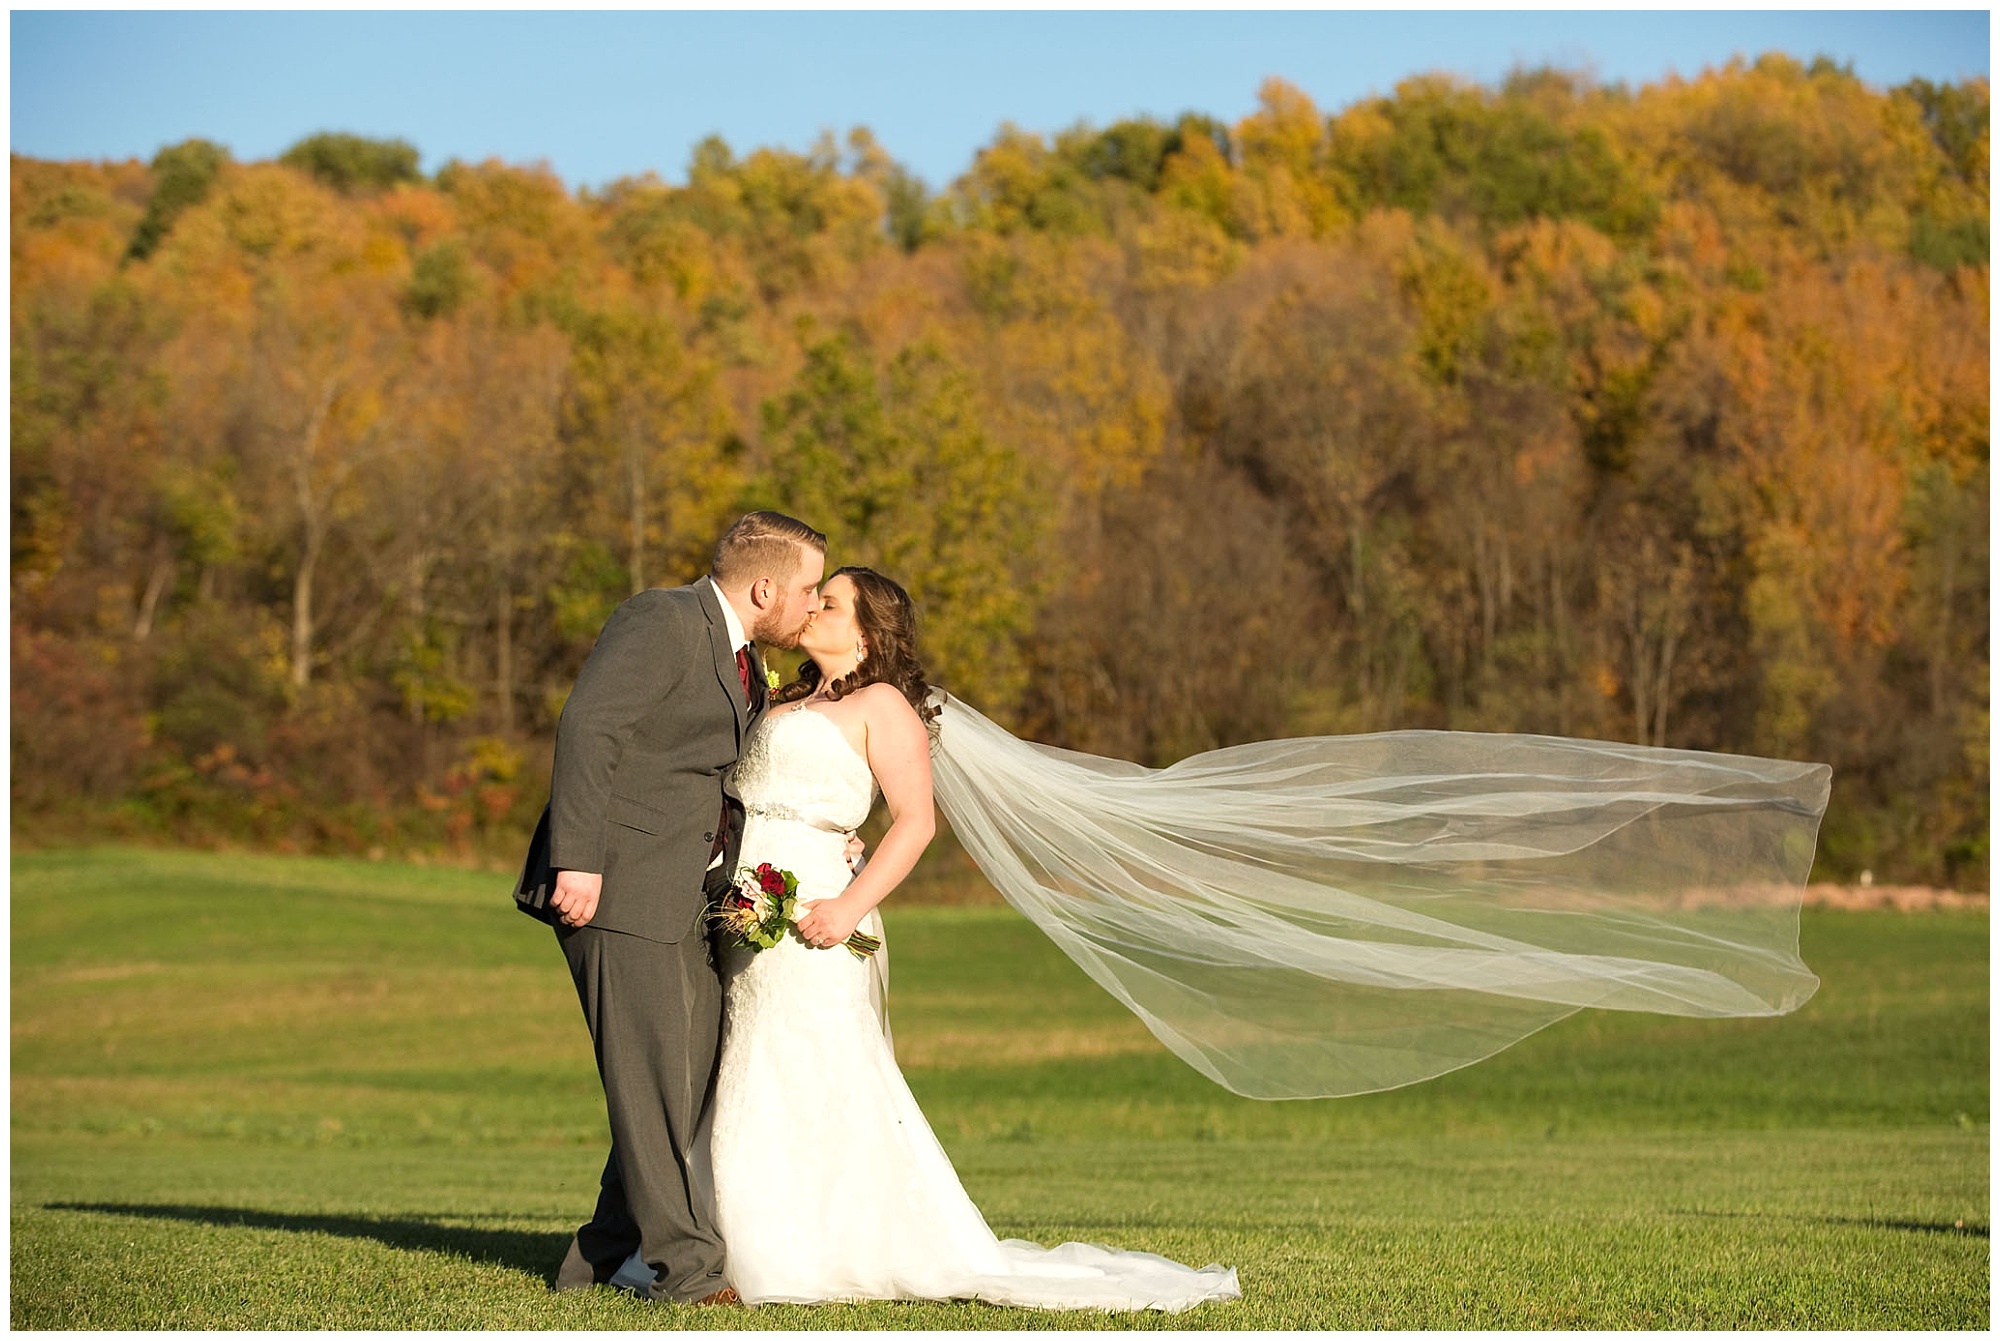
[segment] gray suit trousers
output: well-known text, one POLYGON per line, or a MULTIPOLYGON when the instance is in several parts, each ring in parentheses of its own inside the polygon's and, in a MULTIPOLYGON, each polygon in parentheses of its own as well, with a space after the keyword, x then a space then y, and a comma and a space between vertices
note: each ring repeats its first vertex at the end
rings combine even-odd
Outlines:
POLYGON ((692 1183, 688 1166, 698 1124, 710 1097, 719 1047, 721 988, 708 937, 699 928, 675 944, 588 926, 556 928, 591 1034, 605 1094, 612 1139, 595 1214, 578 1232, 557 1279, 558 1289, 607 1281, 635 1249, 658 1275, 649 1292, 656 1300, 692 1301, 724 1288, 724 1250, 707 1205, 692 1183))

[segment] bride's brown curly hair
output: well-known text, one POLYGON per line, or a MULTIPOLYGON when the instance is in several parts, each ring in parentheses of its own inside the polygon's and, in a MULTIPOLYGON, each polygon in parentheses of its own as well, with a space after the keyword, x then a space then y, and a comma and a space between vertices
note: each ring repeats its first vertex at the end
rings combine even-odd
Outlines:
MULTIPOLYGON (((826 697, 835 701, 870 684, 887 681, 902 693, 934 736, 938 709, 930 703, 930 690, 918 652, 915 605, 902 585, 872 569, 860 566, 843 566, 826 578, 847 577, 855 588, 854 611, 866 644, 866 655, 855 670, 829 684, 826 697)), ((797 678, 773 694, 774 703, 789 703, 809 696, 821 685, 822 671, 810 658, 801 666, 797 678)))

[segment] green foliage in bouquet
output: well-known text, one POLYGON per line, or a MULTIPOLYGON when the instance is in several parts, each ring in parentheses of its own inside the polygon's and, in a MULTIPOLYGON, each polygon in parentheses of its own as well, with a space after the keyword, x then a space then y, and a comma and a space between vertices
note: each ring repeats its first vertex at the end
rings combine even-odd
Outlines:
POLYGON ((797 881, 792 872, 764 863, 753 869, 739 870, 736 886, 722 900, 711 918, 725 933, 746 948, 773 949, 788 933, 797 915, 797 881))

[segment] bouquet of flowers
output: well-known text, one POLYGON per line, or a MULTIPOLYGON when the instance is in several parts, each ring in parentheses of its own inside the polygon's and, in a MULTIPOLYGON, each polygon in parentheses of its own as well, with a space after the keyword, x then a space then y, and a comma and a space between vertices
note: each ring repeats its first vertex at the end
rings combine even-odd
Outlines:
MULTIPOLYGON (((723 898, 710 919, 740 947, 753 951, 774 948, 798 921, 797 880, 792 872, 764 863, 754 869, 740 868, 736 884, 723 898)), ((868 958, 881 946, 880 939, 855 931, 843 945, 858 958, 868 958)))

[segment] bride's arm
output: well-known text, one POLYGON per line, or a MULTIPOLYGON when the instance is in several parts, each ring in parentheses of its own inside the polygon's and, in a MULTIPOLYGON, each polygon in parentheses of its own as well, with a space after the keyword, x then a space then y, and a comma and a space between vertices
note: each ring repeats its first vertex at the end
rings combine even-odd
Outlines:
POLYGON ((853 698, 865 706, 866 758, 886 801, 892 823, 863 869, 837 898, 814 902, 796 925, 808 942, 838 945, 910 872, 935 833, 929 736, 920 718, 900 692, 885 684, 870 687, 853 698))

